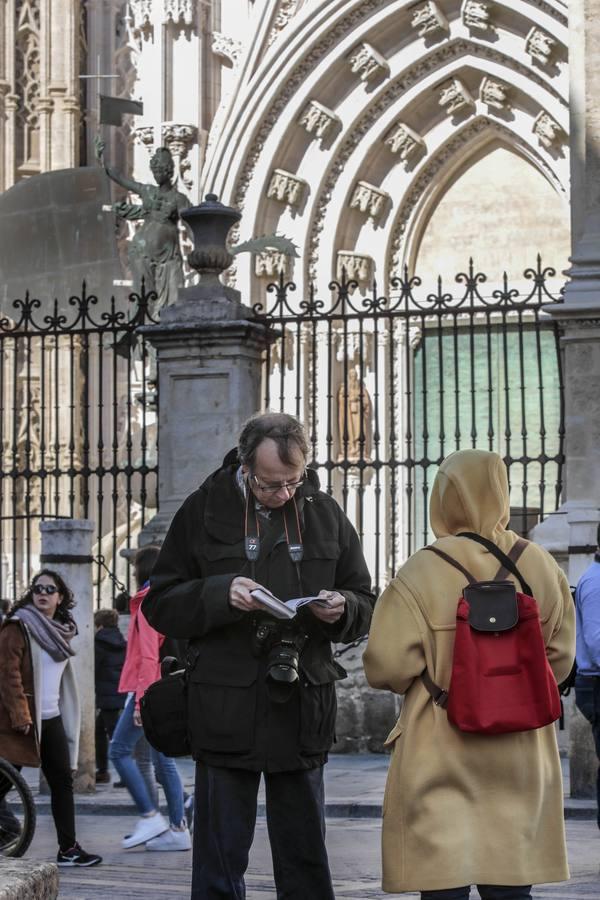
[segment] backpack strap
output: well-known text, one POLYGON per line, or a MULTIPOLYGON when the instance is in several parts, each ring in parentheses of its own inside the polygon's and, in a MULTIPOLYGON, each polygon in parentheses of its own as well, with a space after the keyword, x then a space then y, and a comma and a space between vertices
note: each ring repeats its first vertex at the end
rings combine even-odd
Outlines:
POLYGON ((469 532, 463 532, 458 534, 459 537, 464 537, 475 541, 483 546, 502 563, 505 568, 518 579, 524 593, 533 596, 531 588, 523 578, 513 560, 506 554, 492 541, 478 534, 469 532))
MULTIPOLYGON (((515 564, 527 547, 529 542, 522 538, 519 538, 513 545, 507 555, 515 564)), ((496 581, 505 580, 510 571, 503 564, 498 571, 494 579, 496 581)))
POLYGON ((426 669, 421 673, 421 679, 425 687, 431 696, 435 705, 444 709, 447 705, 448 699, 448 692, 437 685, 431 678, 426 667, 426 669))
MULTIPOLYGON (((430 676, 426 668, 420 676, 425 687, 431 696, 435 705, 442 708, 446 707, 448 700, 448 695, 447 691, 438 686, 430 676)), ((459 571, 464 575, 469 584, 475 584, 476 580, 470 572, 460 563, 448 554, 438 548, 430 546, 427 546, 422 549, 432 552, 459 571)))
POLYGON ((460 563, 448 554, 438 548, 430 546, 427 546, 421 549, 427 550, 434 553, 448 563, 461 572, 466 578, 469 584, 474 584, 478 582, 467 569, 460 563))

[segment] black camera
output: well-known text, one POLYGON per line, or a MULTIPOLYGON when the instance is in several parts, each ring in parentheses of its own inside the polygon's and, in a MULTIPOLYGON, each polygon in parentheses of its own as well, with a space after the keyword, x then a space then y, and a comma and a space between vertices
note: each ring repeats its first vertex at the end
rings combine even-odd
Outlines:
POLYGON ((267 622, 258 622, 255 626, 253 637, 253 653, 257 656, 267 655, 266 668, 266 680, 269 697, 275 702, 286 702, 291 696, 299 676, 299 658, 306 639, 305 635, 297 635, 275 623, 267 622))

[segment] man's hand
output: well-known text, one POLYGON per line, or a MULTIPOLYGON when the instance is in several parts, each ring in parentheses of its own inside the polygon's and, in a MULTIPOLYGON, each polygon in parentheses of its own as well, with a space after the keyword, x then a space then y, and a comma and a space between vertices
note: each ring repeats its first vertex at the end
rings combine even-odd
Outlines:
POLYGON ((237 576, 231 583, 229 594, 229 604, 234 608, 244 612, 264 609, 264 606, 257 601, 251 596, 249 591, 263 587, 251 579, 241 576, 237 576))
POLYGON ((142 727, 142 724, 141 713, 139 709, 135 708, 133 714, 133 724, 137 727, 142 727))
POLYGON ((23 725, 16 728, 14 730, 25 735, 27 735, 32 727, 32 726, 33 725, 30 723, 23 725))
POLYGON ((318 596, 327 600, 329 606, 325 607, 314 603, 309 604, 310 611, 320 620, 328 624, 332 624, 338 621, 344 613, 346 602, 345 597, 336 591, 321 590, 318 596))

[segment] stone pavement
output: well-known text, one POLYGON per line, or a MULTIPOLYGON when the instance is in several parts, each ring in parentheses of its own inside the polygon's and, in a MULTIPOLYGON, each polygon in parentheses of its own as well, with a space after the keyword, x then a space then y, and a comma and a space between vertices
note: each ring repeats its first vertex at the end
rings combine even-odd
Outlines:
MULTIPOLYGON (((85 848, 102 854, 106 860, 102 866, 88 870, 62 870, 59 900, 159 900, 189 897, 191 853, 150 853, 141 848, 123 852, 120 847, 121 837, 134 826, 135 818, 127 792, 111 786, 99 786, 96 795, 77 797, 78 815, 78 836, 85 848)), ((337 900, 384 900, 380 886, 380 811, 388 760, 387 756, 369 754, 365 755, 333 755, 325 769, 328 818, 328 841, 337 900)), ((538 887, 535 894, 536 900, 600 900, 600 834, 595 823, 593 802, 565 800, 572 879, 568 884, 538 887)), ((247 900, 275 900, 265 820, 260 816, 250 859, 247 900)), ((47 796, 38 797, 39 814, 37 833, 27 857, 48 860, 55 858, 55 838, 47 796)), ((179 763, 184 783, 190 791, 193 787, 193 763, 182 759, 179 763)), ((26 770, 27 778, 35 785, 36 770, 26 770)))
MULTIPOLYGON (((104 864, 85 870, 61 870, 59 900, 173 900, 189 898, 191 871, 191 853, 150 853, 144 849, 120 850, 121 836, 133 826, 135 819, 116 816, 83 815, 78 818, 78 835, 84 847, 104 855, 104 864)), ((380 824, 377 819, 328 819, 327 838, 337 900, 382 900, 387 896, 380 889, 380 824)), ((533 895, 537 900, 598 900, 600 896, 600 836, 596 824, 590 821, 568 821, 567 826, 572 880, 565 884, 538 887, 533 895)), ((247 878, 247 900, 276 900, 264 818, 258 822, 247 878)), ((50 816, 41 816, 35 839, 28 856, 42 860, 54 858, 55 838, 50 816)), ((415 900, 416 894, 400 895, 415 900)))

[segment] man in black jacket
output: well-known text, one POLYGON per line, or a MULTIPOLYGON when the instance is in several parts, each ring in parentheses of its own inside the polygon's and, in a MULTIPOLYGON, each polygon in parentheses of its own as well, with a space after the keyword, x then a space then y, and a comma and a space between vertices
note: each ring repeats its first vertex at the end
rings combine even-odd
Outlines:
POLYGON ((320 489, 316 473, 306 468, 308 445, 300 422, 285 414, 263 414, 248 420, 241 433, 237 450, 227 455, 222 467, 185 501, 173 520, 151 578, 151 589, 141 608, 149 621, 161 633, 190 640, 189 727, 192 751, 197 764, 192 900, 244 899, 244 876, 254 832, 260 774, 265 773, 267 820, 278 896, 291 900, 330 900, 334 897, 325 844, 323 766, 334 737, 336 705, 335 682, 346 674, 333 658, 331 642, 351 642, 368 632, 374 601, 370 578, 356 532, 336 502, 320 489), (291 621, 274 618, 250 593, 258 587, 265 587, 282 600, 319 594, 323 603, 304 606, 291 621))

